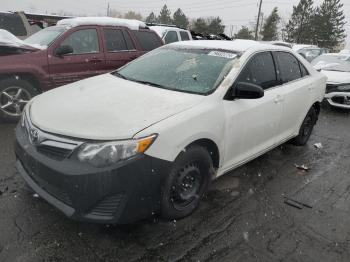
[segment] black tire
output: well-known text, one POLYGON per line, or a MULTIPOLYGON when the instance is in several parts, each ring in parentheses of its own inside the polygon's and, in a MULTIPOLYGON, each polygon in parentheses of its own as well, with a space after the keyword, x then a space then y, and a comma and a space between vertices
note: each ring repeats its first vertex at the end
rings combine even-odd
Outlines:
POLYGON ((314 107, 311 107, 306 116, 300 128, 298 136, 296 137, 292 140, 292 144, 296 145, 297 146, 304 146, 308 141, 310 137, 313 130, 313 128, 317 121, 318 115, 317 117, 317 113, 314 107))
POLYGON ((38 94, 38 92, 31 83, 25 80, 13 78, 8 78, 0 81, 0 119, 7 121, 14 122, 18 121, 25 105, 29 100, 38 94), (16 96, 21 89, 19 97, 16 96))
POLYGON ((182 152, 176 159, 167 178, 166 178, 162 189, 161 206, 161 214, 163 218, 168 220, 173 219, 177 219, 185 217, 191 214, 198 206, 200 201, 207 191, 210 182, 213 169, 213 165, 212 160, 208 152, 205 148, 198 146, 191 146, 186 151, 182 152))

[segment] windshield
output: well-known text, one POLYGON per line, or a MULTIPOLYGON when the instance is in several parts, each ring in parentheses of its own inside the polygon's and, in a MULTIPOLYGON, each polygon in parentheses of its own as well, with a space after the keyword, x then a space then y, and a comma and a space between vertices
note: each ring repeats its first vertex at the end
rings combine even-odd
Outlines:
POLYGON ((59 36, 65 31, 67 30, 66 27, 62 27, 54 26, 53 27, 49 27, 42 30, 36 33, 24 40, 24 41, 26 44, 43 46, 48 46, 59 36))
POLYGON ((155 50, 140 58, 130 63, 116 72, 114 74, 129 80, 139 82, 153 86, 178 91, 200 94, 207 94, 214 91, 231 69, 237 55, 229 51, 223 51, 204 49, 190 49, 166 47, 155 50))
POLYGON ((328 71, 333 71, 350 72, 350 56, 342 55, 322 55, 312 61, 312 65, 317 69, 320 69, 328 71))

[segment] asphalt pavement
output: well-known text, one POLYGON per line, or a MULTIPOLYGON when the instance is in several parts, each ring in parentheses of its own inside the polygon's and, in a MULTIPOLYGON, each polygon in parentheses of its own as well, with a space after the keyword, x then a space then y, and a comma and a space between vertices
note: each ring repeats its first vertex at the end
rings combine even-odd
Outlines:
POLYGON ((208 195, 194 214, 182 220, 169 222, 160 220, 156 217, 127 226, 84 224, 70 220, 29 190, 17 173, 14 166, 15 159, 13 149, 15 125, 0 122, 0 262, 15 261, 50 261, 195 261, 299 261, 315 262, 328 261, 350 261, 350 112, 324 107, 317 125, 307 147, 297 147, 287 144, 279 147, 213 182, 208 195), (308 167, 308 171, 298 169, 296 165, 308 167), (321 149, 313 145, 321 142, 321 149))

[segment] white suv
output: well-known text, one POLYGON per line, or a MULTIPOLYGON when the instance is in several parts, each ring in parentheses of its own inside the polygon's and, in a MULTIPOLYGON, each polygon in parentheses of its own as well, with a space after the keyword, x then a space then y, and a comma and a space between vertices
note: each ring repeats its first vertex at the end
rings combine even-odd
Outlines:
POLYGON ((165 44, 168 44, 181 41, 186 41, 193 40, 190 31, 183 29, 171 26, 166 26, 159 25, 155 26, 149 26, 150 29, 154 31, 161 37, 165 44))
POLYGON ((304 145, 308 140, 318 117, 321 102, 325 95, 326 78, 296 53, 287 48, 259 43, 247 40, 229 41, 190 41, 168 45, 157 49, 133 61, 117 71, 64 86, 37 96, 27 105, 21 121, 16 130, 16 144, 17 168, 29 185, 41 196, 68 216, 78 220, 105 223, 127 223, 159 213, 166 219, 177 219, 188 215, 193 212, 206 192, 210 181, 291 139, 297 145, 304 145))

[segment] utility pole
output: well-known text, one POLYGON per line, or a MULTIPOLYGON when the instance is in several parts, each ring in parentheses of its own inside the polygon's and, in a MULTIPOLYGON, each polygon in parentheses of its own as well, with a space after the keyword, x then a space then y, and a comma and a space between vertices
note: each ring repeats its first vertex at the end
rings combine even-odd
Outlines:
POLYGON ((110 5, 108 1, 107 10, 107 18, 109 16, 110 10, 110 5))
POLYGON ((262 0, 260 0, 258 15, 256 27, 255 35, 255 39, 257 42, 258 38, 258 33, 260 18, 262 4, 262 0))

